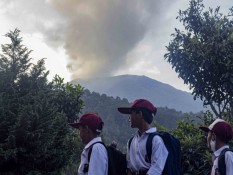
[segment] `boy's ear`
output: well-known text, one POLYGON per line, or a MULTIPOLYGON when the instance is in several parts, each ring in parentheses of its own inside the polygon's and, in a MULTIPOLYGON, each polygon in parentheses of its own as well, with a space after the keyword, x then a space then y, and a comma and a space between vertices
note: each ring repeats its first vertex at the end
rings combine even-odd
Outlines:
POLYGON ((215 133, 212 132, 211 139, 212 140, 214 140, 212 141, 216 140, 216 136, 215 133))
POLYGON ((138 113, 143 120, 144 120, 143 116, 142 111, 139 111, 138 113))

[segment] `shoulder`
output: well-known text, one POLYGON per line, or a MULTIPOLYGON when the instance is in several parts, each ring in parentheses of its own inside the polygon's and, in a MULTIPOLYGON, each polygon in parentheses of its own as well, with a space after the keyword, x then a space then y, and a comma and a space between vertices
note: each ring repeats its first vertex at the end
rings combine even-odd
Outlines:
POLYGON ((92 146, 92 151, 91 155, 94 155, 98 157, 106 157, 107 155, 107 150, 104 144, 100 143, 97 143, 92 146))
POLYGON ((233 151, 226 151, 225 154, 225 159, 231 159, 233 162, 233 151))
POLYGON ((155 135, 157 136, 154 136, 153 140, 153 144, 154 146, 153 147, 157 148, 161 148, 165 149, 166 147, 164 142, 161 136, 155 135))
POLYGON ((159 144, 160 143, 164 143, 162 138, 159 134, 155 133, 152 133, 148 134, 148 136, 149 138, 151 134, 153 138, 152 142, 154 143, 155 142, 159 144))
POLYGON ((152 144, 152 148, 155 149, 161 148, 165 148, 165 145, 163 140, 161 136, 154 133, 149 135, 148 134, 147 144, 150 144, 148 145, 152 144))
POLYGON ((95 142, 92 146, 92 150, 99 150, 106 149, 104 143, 100 142, 96 143, 95 142))

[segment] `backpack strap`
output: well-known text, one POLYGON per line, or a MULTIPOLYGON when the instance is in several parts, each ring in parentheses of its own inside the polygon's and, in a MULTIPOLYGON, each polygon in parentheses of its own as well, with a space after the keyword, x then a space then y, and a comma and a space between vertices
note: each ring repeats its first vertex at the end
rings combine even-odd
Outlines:
POLYGON ((107 149, 105 145, 103 142, 99 141, 100 142, 96 142, 91 145, 90 144, 90 148, 88 154, 88 164, 86 164, 85 163, 83 172, 86 172, 84 173, 88 172, 90 159, 92 151, 93 146, 98 143, 102 143, 100 144, 104 145, 105 148, 107 149))
POLYGON ((144 160, 151 164, 152 148, 153 140, 154 136, 158 135, 163 141, 166 148, 168 152, 167 160, 166 161, 162 174, 167 175, 178 175, 182 174, 181 171, 181 158, 180 141, 172 135, 167 132, 163 131, 156 131, 158 132, 149 133, 146 144, 146 150, 147 154, 144 160))
POLYGON ((128 142, 128 150, 130 150, 131 142, 132 144, 133 137, 131 137, 128 142))
POLYGON ((100 144, 104 145, 105 149, 106 148, 105 144, 103 142, 99 141, 100 142, 96 142, 91 145, 90 144, 90 149, 88 153, 88 163, 89 163, 92 151, 93 146, 98 143, 102 143, 100 144))
MULTIPOLYGON (((149 133, 146 144, 146 151, 147 153, 145 159, 146 162, 151 163, 152 148, 152 143, 153 137, 156 135, 160 135, 156 132, 152 132, 154 133, 149 133)), ((133 137, 131 137, 128 142, 128 148, 129 150, 133 139, 133 137)))
POLYGON ((152 132, 154 133, 149 133, 146 144, 146 150, 147 154, 145 158, 145 161, 149 163, 151 163, 152 148, 152 141, 155 135, 160 135, 156 132, 152 132))
POLYGON ((225 157, 225 153, 228 151, 232 151, 233 153, 233 149, 231 148, 226 148, 222 150, 219 156, 218 161, 218 171, 220 175, 226 175, 226 170, 225 157))

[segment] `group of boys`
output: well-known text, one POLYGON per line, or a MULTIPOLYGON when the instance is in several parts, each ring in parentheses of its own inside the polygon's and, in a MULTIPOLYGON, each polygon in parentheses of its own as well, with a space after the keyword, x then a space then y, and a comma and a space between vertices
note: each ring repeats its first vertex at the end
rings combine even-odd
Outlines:
MULTIPOLYGON (((157 109, 151 102, 145 99, 137 99, 132 103, 130 107, 119 107, 118 111, 124 114, 128 114, 131 128, 138 128, 137 132, 131 140, 130 147, 127 151, 127 175, 161 175, 162 173, 169 153, 161 137, 157 135, 152 139, 152 153, 150 161, 146 161, 145 157, 147 156, 146 148, 146 142, 149 134, 157 131, 157 127, 152 127, 151 124, 156 113, 157 109)), ((80 133, 80 138, 85 145, 81 157, 81 162, 78 171, 78 175, 108 175, 108 154, 106 149, 102 142, 100 135, 103 128, 104 123, 101 118, 101 117, 93 113, 88 113, 81 116, 77 122, 68 124, 71 126, 78 129, 80 133), (92 150, 91 157, 89 154, 91 148, 92 150)), ((199 128, 208 133, 207 142, 208 148, 213 151, 213 165, 211 171, 211 175, 219 175, 218 168, 218 158, 222 150, 230 148, 228 144, 233 136, 232 128, 229 123, 221 119, 217 119, 209 126, 203 126, 199 128)), ((227 151, 225 154, 225 175, 233 175, 233 152, 227 151)))

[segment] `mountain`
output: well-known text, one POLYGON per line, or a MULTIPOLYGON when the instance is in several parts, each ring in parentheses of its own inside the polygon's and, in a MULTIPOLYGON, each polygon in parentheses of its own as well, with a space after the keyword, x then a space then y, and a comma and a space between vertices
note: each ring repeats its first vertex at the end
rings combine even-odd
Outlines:
POLYGON ((194 100, 192 94, 175 88, 169 85, 150 78, 145 76, 131 75, 121 75, 119 76, 107 77, 101 78, 85 79, 87 80, 78 79, 71 82, 74 84, 79 84, 88 90, 114 97, 126 98, 131 102, 138 98, 144 98, 150 100, 155 106, 160 107, 167 107, 171 109, 174 109, 178 111, 187 112, 191 112, 196 113, 204 110, 201 100, 194 100))

